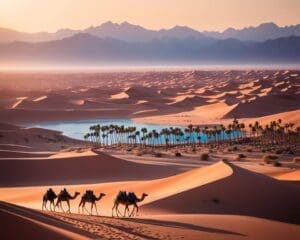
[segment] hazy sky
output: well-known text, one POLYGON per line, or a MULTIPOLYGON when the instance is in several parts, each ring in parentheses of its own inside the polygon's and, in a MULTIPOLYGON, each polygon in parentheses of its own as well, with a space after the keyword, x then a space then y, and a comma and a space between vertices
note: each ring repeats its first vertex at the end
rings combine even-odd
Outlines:
POLYGON ((223 30, 228 27, 243 28, 241 27, 257 25, 263 22, 268 22, 273 21, 281 26, 300 23, 300 0, 0 0, 0 27, 5 27, 28 32, 45 31, 55 31, 60 28, 65 28, 82 29, 94 25, 98 25, 109 20, 119 23, 126 21, 152 29, 168 28, 178 25, 186 25, 199 30, 223 30))

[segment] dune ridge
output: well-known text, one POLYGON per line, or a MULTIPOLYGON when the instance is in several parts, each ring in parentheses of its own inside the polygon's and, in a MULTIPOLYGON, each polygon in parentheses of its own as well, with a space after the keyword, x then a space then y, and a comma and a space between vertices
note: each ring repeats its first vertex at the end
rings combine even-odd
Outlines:
POLYGON ((244 215, 260 217, 296 223, 300 224, 300 209, 297 207, 300 200, 300 192, 298 186, 279 181, 270 177, 244 169, 233 164, 225 162, 233 170, 233 174, 220 180, 183 192, 171 196, 142 206, 144 212, 159 213, 163 212, 174 213, 212 213, 225 214, 244 215))

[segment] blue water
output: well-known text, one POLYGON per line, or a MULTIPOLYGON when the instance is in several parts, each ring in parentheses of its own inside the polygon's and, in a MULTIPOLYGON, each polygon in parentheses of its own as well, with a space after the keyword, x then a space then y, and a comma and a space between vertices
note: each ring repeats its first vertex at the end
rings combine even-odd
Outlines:
MULTIPOLYGON (((159 133, 163 128, 167 128, 171 127, 176 128, 176 127, 181 128, 184 132, 184 127, 180 126, 168 125, 160 125, 154 124, 136 123, 129 119, 95 119, 93 120, 67 121, 54 122, 37 124, 31 125, 31 127, 36 127, 49 129, 59 131, 65 135, 72 138, 82 140, 84 139, 84 135, 90 131, 89 129, 91 125, 100 124, 100 126, 108 125, 112 124, 121 126, 122 124, 126 127, 136 127, 136 131, 141 131, 142 128, 147 128, 148 133, 154 129, 159 133)), ((201 142, 207 142, 208 138, 206 134, 201 133, 200 138, 201 136, 201 142)), ((196 134, 192 134, 191 139, 192 142, 200 142, 197 138, 196 134)), ((176 138, 182 140, 188 136, 190 136, 189 134, 185 134, 185 135, 181 137, 176 138)), ((164 136, 161 136, 161 143, 165 143, 165 139, 164 136)), ((229 137, 222 133, 222 138, 227 138, 229 137)), ((172 137, 175 142, 175 136, 169 136, 170 141, 172 137)), ((143 132, 140 132, 141 137, 143 132)))

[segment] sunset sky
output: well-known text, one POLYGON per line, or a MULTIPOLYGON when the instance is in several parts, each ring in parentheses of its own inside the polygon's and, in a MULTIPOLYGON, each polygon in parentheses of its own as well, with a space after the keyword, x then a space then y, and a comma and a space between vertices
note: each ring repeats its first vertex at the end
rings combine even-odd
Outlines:
POLYGON ((268 22, 272 21, 282 26, 300 23, 300 0, 235 0, 0 0, 0 27, 5 27, 27 32, 48 31, 55 31, 61 28, 83 29, 92 25, 96 26, 108 20, 119 23, 126 21, 152 29, 170 28, 176 25, 186 25, 199 30, 214 30, 221 31, 228 27, 241 28, 248 26, 254 26, 264 22, 268 22))

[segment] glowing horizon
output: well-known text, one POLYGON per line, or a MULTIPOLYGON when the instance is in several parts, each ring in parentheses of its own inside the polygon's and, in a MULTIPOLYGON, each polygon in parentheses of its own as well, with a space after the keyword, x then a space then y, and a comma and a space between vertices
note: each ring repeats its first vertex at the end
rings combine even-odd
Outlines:
POLYGON ((198 30, 222 31, 230 27, 241 29, 245 27, 254 26, 267 22, 273 22, 281 26, 300 24, 300 15, 297 13, 300 8, 300 1, 296 0, 266 0, 262 1, 258 0, 247 1, 231 0, 166 0, 162 1, 154 0, 91 0, 87 1, 79 0, 0 0, 0 27, 9 28, 25 32, 38 32, 43 31, 54 32, 61 28, 82 29, 92 26, 96 26, 108 21, 119 23, 126 21, 130 23, 142 26, 149 29, 155 29, 170 28, 176 25, 185 25, 198 30))

